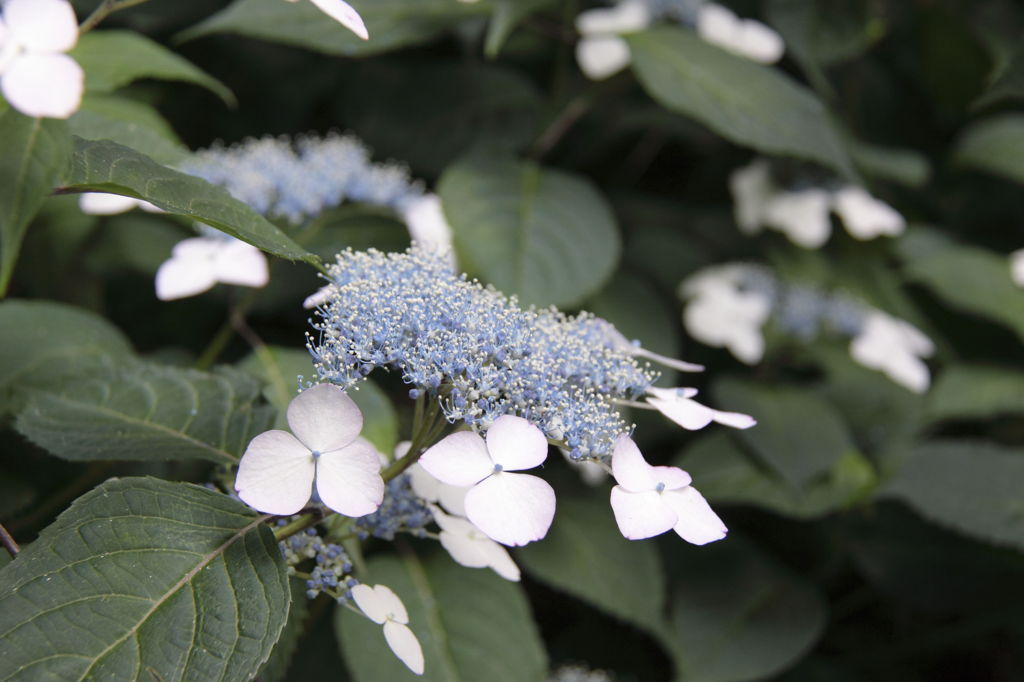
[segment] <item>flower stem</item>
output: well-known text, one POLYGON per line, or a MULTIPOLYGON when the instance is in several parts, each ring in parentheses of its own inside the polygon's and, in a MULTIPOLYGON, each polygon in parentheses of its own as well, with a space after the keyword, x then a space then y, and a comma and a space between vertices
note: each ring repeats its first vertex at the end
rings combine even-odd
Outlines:
POLYGON ((79 27, 79 35, 83 35, 94 28, 104 19, 109 15, 117 11, 141 4, 148 0, 104 0, 82 23, 79 27))
POLYGON ((307 513, 301 515, 294 520, 283 526, 273 529, 274 536, 276 541, 281 541, 316 524, 324 517, 319 514, 307 513))
POLYGON ((0 526, 0 542, 9 553, 15 559, 20 551, 20 547, 13 537, 8 532, 1 523, 0 526))

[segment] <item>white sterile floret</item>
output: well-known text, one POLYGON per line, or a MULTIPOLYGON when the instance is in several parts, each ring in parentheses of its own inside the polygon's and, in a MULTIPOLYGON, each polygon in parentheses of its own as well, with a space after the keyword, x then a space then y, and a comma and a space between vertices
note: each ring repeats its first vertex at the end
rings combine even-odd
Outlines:
POLYGON ((715 410, 699 403, 692 398, 699 392, 694 388, 658 388, 652 387, 647 390, 646 401, 671 420, 688 430, 700 430, 713 421, 733 428, 746 429, 756 425, 756 420, 751 416, 739 413, 715 410))
POLYGON ((473 432, 459 432, 449 435, 426 451, 419 460, 420 465, 435 478, 454 486, 472 486, 465 498, 466 517, 489 537, 503 544, 517 546, 541 539, 547 534, 555 512, 555 493, 547 482, 535 476, 510 472, 537 467, 547 458, 548 443, 543 433, 535 426, 521 417, 503 415, 495 420, 487 431, 486 440, 473 432))
POLYGON ((363 425, 363 418, 358 406, 338 386, 319 384, 303 391, 289 403, 286 416, 291 432, 272 430, 259 435, 250 442, 240 462, 235 487, 241 499, 260 512, 281 515, 295 514, 308 504, 315 479, 317 493, 323 504, 337 512, 350 517, 359 517, 375 512, 383 501, 384 483, 380 475, 381 461, 374 447, 358 437, 363 425))
POLYGON ((726 7, 712 2, 706 2, 698 10, 696 25, 697 32, 703 40, 738 55, 760 63, 771 64, 780 60, 785 50, 784 42, 777 32, 759 21, 740 18, 726 7))
POLYGON ((833 197, 833 208, 842 221, 849 234, 859 240, 870 240, 882 235, 896 236, 902 233, 907 225, 903 216, 889 205, 873 197, 861 187, 849 185, 837 191, 833 197))
POLYGON ((135 208, 140 208, 146 212, 159 213, 164 211, 148 201, 115 194, 95 192, 88 192, 80 195, 79 202, 79 208, 84 213, 92 215, 115 215, 129 211, 135 208))
POLYGON ((854 360, 867 367, 884 372, 890 379, 916 393, 922 393, 928 389, 930 382, 930 374, 927 366, 920 358, 932 355, 935 349, 933 342, 913 325, 880 311, 874 310, 867 313, 862 330, 851 342, 850 352, 854 360))
POLYGON ((1010 255, 1010 270, 1011 278, 1016 285, 1020 287, 1024 287, 1024 249, 1014 251, 1010 255))
POLYGON ((76 17, 71 4, 65 0, 6 0, 2 5, 0 20, 0 90, 13 108, 30 117, 68 118, 79 108, 84 88, 84 74, 77 62, 65 54, 77 43, 78 29, 76 17))
POLYGON ((831 234, 830 206, 832 197, 828 191, 818 188, 811 188, 800 190, 780 192, 772 197, 765 206, 763 220, 765 225, 783 232, 793 243, 806 248, 819 248, 827 242, 831 234))
POLYGON ((446 514, 438 506, 431 506, 431 512, 440 529, 440 542, 456 563, 471 568, 490 568, 507 580, 516 582, 520 580, 520 571, 504 547, 490 538, 466 519, 446 514))
POLYGON ((220 283, 259 288, 269 281, 269 272, 266 257, 258 248, 228 236, 220 237, 197 237, 184 240, 173 247, 171 258, 163 263, 157 271, 155 284, 157 297, 161 300, 174 300, 199 294, 220 283))
POLYGON ((645 0, 620 0, 614 7, 593 9, 582 12, 576 17, 575 26, 581 37, 576 46, 576 56, 578 64, 585 75, 592 80, 601 80, 611 76, 628 66, 631 60, 631 54, 628 45, 621 34, 643 30, 649 26, 652 20, 650 10, 645 0))
POLYGON ((440 197, 433 192, 412 198, 399 208, 399 214, 406 224, 412 240, 427 250, 447 254, 454 272, 455 267, 452 230, 444 214, 440 197))
POLYGON ((612 458, 612 470, 618 484, 611 491, 611 505, 620 531, 626 539, 635 540, 656 536, 671 529, 689 543, 701 545, 724 538, 727 533, 726 527, 697 490, 690 486, 691 476, 677 467, 652 466, 647 463, 632 439, 624 434, 617 439, 612 458))
POLYGON ((684 311, 683 320, 688 332, 697 340, 710 346, 727 348, 737 359, 748 364, 755 364, 763 357, 765 345, 762 329, 771 312, 772 306, 768 297, 760 291, 740 289, 739 282, 742 272, 741 266, 724 266, 706 269, 683 283, 682 294, 690 300, 684 311))
POLYGON ((729 186, 734 202, 734 215, 737 225, 744 234, 751 235, 759 233, 764 228, 764 211, 770 200, 778 191, 772 179, 769 163, 764 159, 758 159, 748 165, 737 169, 732 172, 729 179, 729 186))
MULTIPOLYGON (((309 0, 325 14, 336 21, 362 39, 369 40, 368 32, 362 19, 356 10, 349 4, 341 0, 309 0)), ((297 2, 300 0, 286 0, 290 2, 297 2)))
POLYGON ((361 583, 351 588, 352 598, 367 617, 374 622, 382 625, 385 638, 393 653, 415 674, 422 675, 424 670, 424 658, 420 643, 408 625, 409 620, 407 611, 401 599, 387 586, 378 584, 372 587, 361 583))

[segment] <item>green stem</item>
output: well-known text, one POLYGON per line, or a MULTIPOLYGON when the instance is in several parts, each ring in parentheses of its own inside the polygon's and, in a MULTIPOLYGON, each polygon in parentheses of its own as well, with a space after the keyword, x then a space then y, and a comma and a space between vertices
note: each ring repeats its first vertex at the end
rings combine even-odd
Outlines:
POLYGON ((148 0, 104 0, 82 23, 79 27, 79 35, 83 35, 94 28, 104 19, 109 15, 117 11, 141 4, 148 0))
POLYGON ((276 541, 281 541, 318 523, 323 518, 320 514, 307 513, 301 515, 297 518, 284 526, 273 529, 274 536, 276 541))

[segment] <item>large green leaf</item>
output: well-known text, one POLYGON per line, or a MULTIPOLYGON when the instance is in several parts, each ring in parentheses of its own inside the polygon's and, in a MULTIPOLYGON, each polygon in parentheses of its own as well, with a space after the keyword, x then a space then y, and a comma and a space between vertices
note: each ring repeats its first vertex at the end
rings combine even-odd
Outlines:
POLYGON ((849 176, 855 175, 848 155, 821 102, 808 90, 781 72, 727 52, 702 40, 692 31, 669 27, 660 27, 627 36, 632 54, 633 68, 646 91, 666 108, 693 118, 734 143, 751 147, 764 153, 808 159, 821 163, 849 176))
POLYGON ((304 631, 309 611, 309 600, 306 594, 306 587, 304 581, 293 576, 289 581, 289 585, 291 596, 291 602, 286 622, 279 638, 267 662, 260 670, 256 678, 261 682, 282 682, 286 680, 290 665, 304 631))
POLYGON ((769 678, 801 658, 813 645, 825 628, 825 606, 814 589, 737 536, 724 541, 703 547, 686 547, 675 575, 678 586, 673 605, 671 631, 664 639, 677 664, 677 679, 681 682, 742 682, 769 678))
POLYGON ((98 93, 110 93, 136 80, 144 78, 188 82, 205 87, 222 99, 228 106, 234 106, 236 102, 234 95, 225 85, 175 53, 134 31, 112 30, 90 31, 82 36, 70 54, 82 66, 85 73, 85 87, 87 92, 98 93))
POLYGON ((0 298, 6 293, 28 224, 39 210, 45 198, 56 184, 67 166, 70 149, 69 136, 65 122, 53 119, 26 117, 12 108, 8 108, 0 114, 0 138, 3 142, 3 151, 0 155, 0 298))
POLYGON ((654 542, 632 542, 624 538, 617 528, 606 496, 593 495, 585 498, 559 497, 556 517, 548 536, 541 542, 533 543, 516 551, 516 557, 531 576, 579 598, 617 617, 650 630, 659 628, 665 596, 665 581, 654 542))
POLYGON ((641 277, 627 272, 618 271, 600 292, 583 305, 586 309, 611 322, 627 339, 639 341, 643 348, 670 357, 678 357, 681 341, 678 322, 678 314, 656 287, 641 277))
POLYGON ((496 58, 510 35, 519 24, 527 17, 533 13, 555 4, 555 0, 495 0, 493 14, 489 23, 484 48, 484 54, 491 59, 496 58))
POLYGON ((284 563, 264 519, 228 496, 192 484, 172 483, 150 478, 112 479, 79 499, 0 573, 0 679, 153 680, 249 680, 269 655, 288 614, 289 595, 284 563))
POLYGON ((190 39, 216 33, 233 33, 337 55, 364 56, 390 51, 400 47, 426 42, 443 30, 468 17, 487 15, 493 3, 489 0, 472 3, 454 2, 450 0, 351 0, 350 4, 359 12, 367 27, 370 39, 363 41, 320 11, 310 2, 283 3, 279 0, 236 0, 230 6, 182 34, 179 38, 190 39))
POLYGON ((1024 159, 1019 152, 1024 146, 1024 114, 1008 113, 980 121, 972 125, 957 141, 953 154, 953 161, 960 165, 984 171, 1020 183, 1024 183, 1024 159))
POLYGON ((261 404, 259 384, 247 374, 226 367, 212 373, 130 361, 102 373, 69 381, 62 386, 43 390, 29 390, 26 405, 17 416, 16 429, 31 441, 62 458, 73 460, 121 459, 154 461, 196 458, 227 464, 236 462, 252 438, 272 426, 273 410, 261 404))
POLYGON ((114 193, 146 200, 168 212, 186 216, 205 223, 282 258, 312 262, 317 259, 247 205, 230 196, 227 191, 198 178, 170 169, 129 148, 110 141, 90 141, 75 137, 71 171, 64 181, 64 191, 94 191, 114 193))
POLYGON ((753 415, 758 421, 757 426, 738 433, 738 437, 785 481, 796 489, 820 474, 832 469, 843 455, 855 450, 841 416, 830 406, 803 389, 778 385, 757 385, 736 380, 723 380, 715 386, 715 395, 718 403, 731 410, 753 415))
POLYGON ((585 179, 559 171, 544 169, 532 163, 499 158, 472 157, 450 166, 438 184, 446 216, 453 229, 455 248, 463 268, 508 294, 516 294, 524 304, 570 306, 596 292, 611 275, 619 258, 621 247, 614 217, 600 193, 585 179))
POLYGON ((953 365, 940 374, 929 395, 928 416, 934 419, 956 418, 963 419, 979 418, 983 419, 1008 414, 1019 414, 1024 412, 1024 372, 1008 367, 953 365))
POLYGON ((972 108, 979 109, 1006 100, 1024 100, 1024 46, 1019 45, 1016 49, 998 72, 994 73, 990 85, 972 104, 972 108))
POLYGON ((86 140, 109 139, 148 156, 159 163, 171 165, 178 163, 188 155, 189 151, 181 142, 169 125, 154 108, 139 101, 122 97, 101 95, 88 95, 83 99, 81 108, 69 119, 68 124, 72 133, 86 140))
POLYGON ((464 568, 456 564, 442 551, 421 562, 414 554, 378 556, 369 562, 366 583, 387 585, 402 599, 408 611, 409 625, 422 645, 426 668, 422 677, 414 676, 388 649, 380 626, 346 609, 338 609, 335 623, 350 673, 356 682, 394 682, 419 679, 425 682, 464 682, 479 680, 491 682, 536 682, 546 677, 547 660, 520 585, 504 580, 489 570, 464 568))
POLYGON ((1021 493, 1024 480, 1024 453, 981 442, 934 441, 919 446, 882 493, 906 501, 926 518, 980 539, 1024 549, 1024 497, 1021 493))

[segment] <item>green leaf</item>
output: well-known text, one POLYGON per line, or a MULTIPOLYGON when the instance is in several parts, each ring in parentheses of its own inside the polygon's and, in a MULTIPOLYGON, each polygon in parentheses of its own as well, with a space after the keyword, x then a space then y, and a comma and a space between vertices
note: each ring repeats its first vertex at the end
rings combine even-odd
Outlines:
POLYGON ((727 379, 716 384, 714 394, 718 403, 727 409, 753 415, 758 421, 757 426, 737 433, 738 437, 765 463, 769 466, 787 483, 797 489, 815 477, 832 469, 843 455, 855 450, 841 416, 829 405, 805 390, 781 385, 765 386, 727 379))
POLYGON ((132 355, 131 345, 121 332, 102 318, 84 310, 56 302, 8 300, 0 303, 0 412, 9 407, 10 393, 16 388, 47 386, 60 381, 72 370, 95 365, 98 358, 132 355))
POLYGON ((859 169, 868 176, 882 180, 896 182, 915 189, 923 188, 928 182, 931 176, 931 167, 926 157, 918 152, 907 148, 875 145, 851 139, 848 144, 854 162, 859 169))
POLYGON ((675 568, 674 576, 679 586, 673 603, 671 631, 664 640, 677 664, 677 679, 686 682, 742 682, 769 678, 801 658, 823 633, 826 619, 825 608, 821 598, 813 588, 761 553, 740 537, 730 536, 728 540, 701 547, 685 547, 684 560, 675 568))
POLYGON ((82 36, 73 50, 69 53, 82 67, 85 72, 85 89, 91 93, 110 93, 134 81, 145 78, 192 83, 206 88, 215 94, 229 106, 235 106, 237 102, 232 92, 222 83, 170 50, 134 31, 118 30, 90 31, 82 36))
POLYGON ((55 119, 25 117, 12 108, 0 113, 0 138, 3 142, 3 152, 0 156, 0 297, 4 296, 10 281, 27 227, 65 170, 71 150, 66 123, 55 119))
POLYGON ((172 483, 150 478, 112 479, 80 498, 0 573, 0 679, 218 680, 249 680, 267 658, 284 624, 289 602, 286 569, 273 536, 260 517, 232 498, 192 484, 172 483))
POLYGON ((448 0, 351 0, 350 4, 359 12, 368 30, 370 40, 363 41, 308 2, 283 3, 279 0, 237 0, 228 7, 178 36, 178 40, 188 40, 215 33, 231 33, 290 45, 335 55, 352 56, 366 56, 391 51, 401 47, 427 42, 440 32, 469 17, 484 16, 491 10, 492 2, 485 0, 473 3, 461 3, 448 0))
POLYGON ((903 500, 928 519, 980 539, 1024 550, 1024 498, 1021 494, 1021 483, 1024 479, 1024 453, 983 442, 933 441, 919 446, 881 494, 903 500))
POLYGON ((72 133, 84 139, 91 140, 107 139, 145 154, 159 163, 171 165, 178 163, 188 155, 189 151, 180 141, 170 126, 154 108, 141 102, 117 96, 88 95, 83 99, 81 108, 67 121, 72 133))
MULTIPOLYGON (((0 518, 10 519, 17 513, 25 509, 37 499, 37 493, 28 483, 19 476, 10 472, 0 471, 0 518)), ((0 555, 6 552, 0 550, 0 555)))
POLYGON ((953 162, 963 166, 979 170, 1020 183, 1024 183, 1024 160, 1018 151, 1024 147, 1024 114, 1008 113, 986 119, 973 124, 958 140, 953 151, 953 162))
POLYGON ((1007 100, 1019 100, 1024 99, 1024 46, 1019 46, 1001 69, 995 73, 989 86, 971 105, 971 109, 980 109, 1007 100))
POLYGON ((502 47, 515 28, 529 15, 543 8, 554 4, 553 0, 495 0, 494 9, 485 39, 484 53, 490 60, 498 57, 502 47))
POLYGON ((932 419, 985 419, 1008 414, 1019 414, 1024 412, 1024 372, 1014 368, 976 365, 952 365, 940 374, 928 397, 927 412, 932 419))
POLYGON ((906 275, 929 289, 942 300, 954 307, 1002 323, 1012 329, 1024 339, 1024 290, 1015 286, 1011 278, 1009 260, 1006 256, 971 246, 951 243, 943 247, 938 245, 924 253, 909 252, 904 268, 906 275))
POLYGON ((413 554, 377 556, 369 561, 367 584, 384 584, 394 590, 407 608, 410 626, 422 645, 426 669, 421 677, 415 676, 393 655, 385 642, 381 626, 360 615, 343 608, 337 608, 335 624, 349 671, 356 682, 419 680, 426 682, 453 682, 483 680, 490 682, 534 682, 546 678, 547 660, 520 585, 504 580, 489 570, 464 568, 454 563, 446 554, 439 552, 422 562, 413 554))
POLYGON ((282 682, 287 679, 287 674, 294 655, 299 644, 299 640, 303 633, 307 617, 309 613, 308 600, 304 581, 294 577, 288 581, 291 595, 291 601, 286 622, 279 638, 269 658, 255 678, 261 682, 282 682))
POLYGON ((695 119, 732 142, 769 154, 802 158, 822 163, 849 177, 855 176, 849 157, 822 104, 812 93, 781 72, 727 52, 702 40, 693 31, 669 27, 660 27, 626 36, 632 53, 632 67, 647 93, 668 109, 695 119))
POLYGON ((75 137, 71 172, 65 180, 64 191, 94 191, 114 193, 146 200, 170 213, 186 216, 210 225, 228 234, 285 259, 315 262, 317 258, 306 251, 280 230, 248 206, 230 196, 227 191, 198 178, 164 167, 136 151, 110 141, 90 141, 75 137))
POLYGON ((473 157, 449 166, 438 185, 446 216, 453 229, 455 249, 462 267, 506 293, 518 295, 523 304, 568 306, 578 303, 598 290, 612 274, 619 258, 621 246, 614 218, 602 195, 585 179, 559 171, 543 169, 535 164, 498 158, 473 157))
POLYGON ((842 456, 831 470, 797 488, 788 484, 750 459, 736 443, 733 434, 717 432, 701 439, 687 450, 674 464, 688 472, 693 478, 694 484, 707 499, 714 503, 745 504, 763 508, 798 519, 811 519, 820 517, 863 499, 876 483, 876 477, 869 461, 857 452, 850 452, 842 456))
POLYGON ((271 427, 273 411, 259 403, 260 394, 257 382, 244 373, 226 368, 211 373, 138 362, 127 362, 111 368, 109 372, 68 381, 64 386, 45 390, 29 390, 26 404, 17 417, 16 428, 25 437, 59 457, 71 460, 103 460, 112 459, 158 461, 197 458, 225 464, 235 464, 253 436, 271 427))
POLYGON ((655 544, 651 542, 630 542, 618 530, 606 497, 593 495, 584 498, 559 496, 556 517, 548 535, 543 542, 533 543, 516 551, 516 559, 530 575, 628 622, 649 630, 660 627, 665 596, 665 581, 655 544))
POLYGON ((670 357, 678 357, 681 343, 677 313, 657 288, 641 277, 627 272, 619 271, 598 294, 584 304, 584 308, 609 321, 629 340, 638 340, 645 349, 670 357))
POLYGON ((769 0, 768 5, 768 18, 771 24, 783 36, 788 51, 797 51, 804 58, 826 67, 848 60, 864 52, 885 35, 886 27, 882 14, 878 7, 868 0, 820 0, 810 3, 799 0, 769 0))

